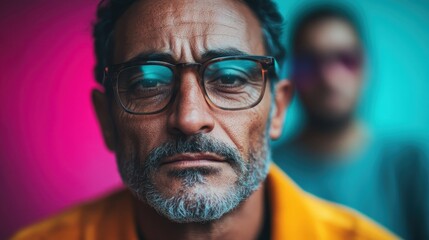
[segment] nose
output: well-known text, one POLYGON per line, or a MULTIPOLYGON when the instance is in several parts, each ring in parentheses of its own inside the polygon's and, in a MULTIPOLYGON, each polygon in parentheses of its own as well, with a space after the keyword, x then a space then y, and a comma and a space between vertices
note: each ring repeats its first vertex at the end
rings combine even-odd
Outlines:
POLYGON ((200 133, 207 133, 213 130, 215 123, 210 108, 205 99, 203 92, 198 83, 198 78, 196 74, 189 69, 182 72, 181 74, 180 85, 173 105, 169 112, 168 121, 168 128, 170 133, 176 135, 192 135, 200 133))

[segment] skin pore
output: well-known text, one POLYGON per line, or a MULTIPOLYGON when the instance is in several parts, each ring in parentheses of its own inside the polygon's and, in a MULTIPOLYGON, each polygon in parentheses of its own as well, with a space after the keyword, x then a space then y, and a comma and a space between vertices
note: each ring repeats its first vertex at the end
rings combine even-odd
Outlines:
MULTIPOLYGON (((285 112, 291 93, 290 84, 286 81, 282 81, 277 84, 275 97, 268 86, 262 100, 257 106, 246 110, 228 111, 219 109, 207 103, 198 81, 197 73, 191 69, 185 69, 180 76, 180 86, 175 100, 165 111, 150 115, 135 115, 127 113, 116 103, 108 100, 105 94, 97 90, 93 91, 93 100, 107 146, 116 153, 117 161, 129 161, 134 158, 144 161, 152 150, 167 142, 180 136, 190 137, 200 134, 209 136, 238 150, 244 160, 249 159, 249 152, 264 148, 264 137, 279 138, 282 129, 285 112)), ((211 1, 183 0, 173 1, 164 0, 135 2, 123 15, 116 24, 113 36, 114 46, 114 54, 113 63, 123 63, 147 53, 160 53, 170 56, 168 61, 181 62, 202 62, 204 54, 210 51, 233 49, 251 55, 266 55, 259 21, 243 2, 227 0, 211 1)), ((215 221, 179 223, 172 221, 161 215, 143 201, 136 200, 137 215, 140 231, 147 239, 255 239, 261 230, 264 211, 264 188, 262 182, 260 188, 253 193, 235 209, 215 221)), ((206 178, 206 191, 216 191, 222 194, 239 178, 229 163, 221 161, 213 161, 203 163, 218 170, 206 178)), ((182 181, 169 175, 169 170, 183 166, 161 166, 153 180, 165 196, 174 196, 183 191, 182 181)), ((194 191, 193 187, 185 190, 194 191)))
MULTIPOLYGON (((363 126, 354 117, 355 106, 359 96, 362 84, 363 72, 361 68, 354 70, 348 69, 339 63, 325 64, 319 71, 313 73, 306 79, 295 79, 298 95, 302 103, 304 111, 307 117, 307 121, 302 132, 296 139, 296 143, 317 154, 336 155, 346 154, 353 150, 364 141, 366 134, 363 126)), ((321 54, 342 51, 346 51, 360 47, 360 41, 356 33, 350 25, 342 19, 332 17, 316 21, 306 25, 300 36, 300 44, 296 47, 295 51, 299 52, 308 51, 316 52, 321 54)))

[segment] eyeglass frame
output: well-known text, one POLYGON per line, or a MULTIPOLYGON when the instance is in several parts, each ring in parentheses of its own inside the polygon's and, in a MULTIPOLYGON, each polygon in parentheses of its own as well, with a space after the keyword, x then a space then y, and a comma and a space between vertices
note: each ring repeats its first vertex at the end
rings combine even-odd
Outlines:
POLYGON ((270 75, 271 70, 272 75, 276 76, 275 69, 276 63, 275 58, 270 56, 248 55, 238 55, 236 56, 228 56, 211 58, 201 63, 193 62, 178 63, 174 64, 163 61, 157 61, 149 60, 145 61, 139 60, 110 65, 105 67, 102 85, 107 88, 109 87, 109 82, 113 90, 116 102, 128 113, 136 115, 150 115, 159 113, 165 110, 174 100, 176 96, 179 84, 174 84, 173 91, 167 104, 159 110, 151 112, 135 112, 126 108, 119 97, 119 90, 118 83, 119 75, 125 70, 130 68, 147 64, 155 64, 167 67, 172 70, 173 76, 177 79, 181 70, 185 68, 193 68, 197 69, 199 80, 199 85, 203 92, 206 102, 219 109, 231 111, 236 111, 249 109, 254 107, 260 103, 265 93, 266 86, 268 81, 267 75, 270 75), (213 102, 208 95, 204 81, 204 73, 208 65, 225 60, 250 60, 259 64, 262 71, 261 73, 263 82, 263 86, 259 98, 252 104, 248 106, 239 108, 229 108, 221 107, 214 103, 213 102))

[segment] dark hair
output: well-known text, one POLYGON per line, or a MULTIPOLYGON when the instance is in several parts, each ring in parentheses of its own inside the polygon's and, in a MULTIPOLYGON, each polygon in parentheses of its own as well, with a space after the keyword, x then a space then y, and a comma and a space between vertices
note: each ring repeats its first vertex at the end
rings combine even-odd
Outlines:
POLYGON ((357 12, 353 10, 350 6, 338 3, 318 3, 320 4, 307 5, 298 12, 297 16, 292 23, 289 33, 290 44, 289 45, 292 54, 295 54, 298 48, 302 38, 302 34, 307 28, 313 24, 324 20, 331 19, 337 19, 342 21, 348 24, 357 36, 361 44, 363 43, 363 35, 361 23, 361 20, 358 16, 357 12))
MULTIPOLYGON (((104 67, 109 64, 112 54, 111 36, 116 22, 121 16, 136 0, 101 0, 97 9, 97 19, 93 27, 93 33, 96 59, 95 72, 96 80, 100 83, 102 82, 103 78, 104 67)), ((272 0, 242 0, 253 12, 259 20, 262 28, 265 43, 265 47, 269 55, 275 57, 278 62, 281 63, 285 60, 286 52, 284 47, 281 42, 282 29, 283 23, 283 18, 276 5, 272 0)))

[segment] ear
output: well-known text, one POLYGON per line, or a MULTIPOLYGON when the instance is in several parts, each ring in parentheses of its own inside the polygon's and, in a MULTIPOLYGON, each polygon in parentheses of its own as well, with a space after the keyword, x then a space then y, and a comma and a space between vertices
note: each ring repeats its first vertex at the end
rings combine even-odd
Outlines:
POLYGON ((271 120, 270 135, 271 139, 276 139, 280 137, 283 129, 284 121, 287 109, 289 105, 292 98, 293 92, 293 87, 291 81, 286 80, 282 80, 276 84, 274 100, 275 105, 272 113, 271 120))
POLYGON ((112 117, 110 113, 109 105, 109 101, 106 94, 97 89, 92 89, 92 100, 96 113, 102 132, 105 143, 109 150, 114 151, 115 149, 115 141, 114 126, 112 117))

